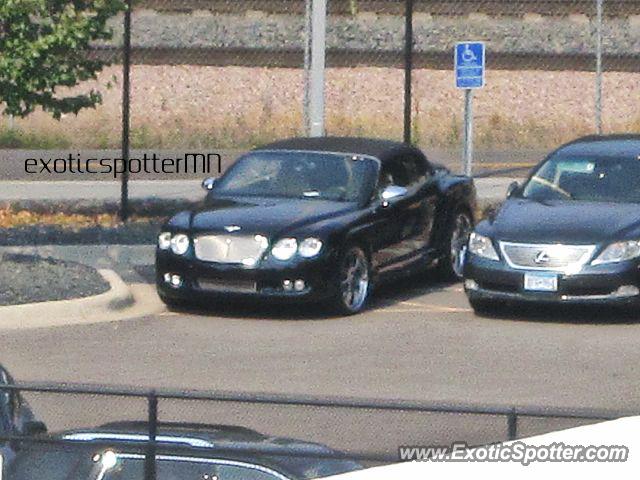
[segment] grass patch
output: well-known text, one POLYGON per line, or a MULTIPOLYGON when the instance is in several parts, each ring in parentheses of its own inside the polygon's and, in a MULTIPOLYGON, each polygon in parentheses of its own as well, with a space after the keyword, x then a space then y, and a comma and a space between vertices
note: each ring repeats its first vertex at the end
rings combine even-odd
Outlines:
MULTIPOLYGON (((297 113, 285 114, 272 114, 269 108, 264 108, 252 113, 226 115, 211 125, 196 124, 182 121, 176 117, 170 124, 133 123, 131 131, 131 147, 137 149, 249 149, 278 139, 302 135, 302 117, 297 113)), ((573 119, 558 125, 532 119, 515 119, 501 114, 494 114, 487 117, 477 117, 474 126, 474 146, 480 149, 549 149, 580 136, 591 133, 594 128, 586 121, 573 119)), ((89 148, 104 149, 121 147, 119 129, 89 123, 73 130, 73 141, 65 135, 65 127, 61 125, 54 129, 31 126, 30 130, 20 128, 0 130, 0 148, 50 149, 89 148)), ((417 107, 413 111, 412 128, 413 143, 424 148, 460 148, 463 140, 463 129, 462 118, 458 115, 424 111, 417 107)), ((363 136, 377 138, 401 139, 403 132, 402 119, 400 115, 393 119, 377 115, 352 112, 348 114, 340 113, 329 113, 326 118, 326 130, 329 135, 363 136)), ((616 132, 640 132, 640 119, 614 126, 616 132)))
POLYGON ((5 129, 0 129, 0 148, 23 149, 63 149, 68 148, 73 144, 68 138, 62 135, 58 135, 48 134, 44 132, 27 132, 17 128, 9 128, 5 129))

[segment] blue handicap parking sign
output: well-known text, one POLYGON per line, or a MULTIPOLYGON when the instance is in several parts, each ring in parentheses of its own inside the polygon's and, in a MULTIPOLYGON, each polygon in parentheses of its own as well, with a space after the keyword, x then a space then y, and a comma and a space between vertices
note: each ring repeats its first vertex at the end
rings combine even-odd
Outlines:
POLYGON ((455 67, 456 87, 464 89, 482 88, 485 84, 485 61, 486 59, 484 42, 461 42, 456 44, 454 61, 455 67))

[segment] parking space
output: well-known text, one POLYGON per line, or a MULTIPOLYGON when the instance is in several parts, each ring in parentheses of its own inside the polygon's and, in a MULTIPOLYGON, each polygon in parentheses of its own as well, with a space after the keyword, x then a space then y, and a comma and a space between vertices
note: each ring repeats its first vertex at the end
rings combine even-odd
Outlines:
MULTIPOLYGON (((160 314, 121 322, 0 333, 4 364, 20 379, 124 384, 136 386, 398 399, 456 403, 633 409, 640 399, 638 375, 640 330, 633 313, 532 310, 506 310, 489 319, 473 315, 459 284, 441 285, 419 277, 378 290, 368 311, 352 317, 332 317, 315 308, 283 309, 277 306, 237 305, 160 314)), ((478 442, 499 440, 504 430, 504 419, 464 418, 406 415, 392 418, 381 412, 344 411, 338 414, 316 411, 289 412, 281 409, 258 412, 241 405, 200 406, 185 410, 167 407, 164 412, 169 418, 177 412, 188 412, 195 420, 247 424, 266 431, 282 431, 344 447, 347 442, 342 432, 351 431, 359 449, 390 453, 389 445, 461 439, 478 442)), ((70 400, 65 406, 40 399, 32 399, 52 424, 63 428, 65 418, 93 424, 123 414, 139 415, 136 409, 89 408, 86 400, 70 400)), ((548 430, 568 425, 550 421, 530 423, 523 433, 548 430)))

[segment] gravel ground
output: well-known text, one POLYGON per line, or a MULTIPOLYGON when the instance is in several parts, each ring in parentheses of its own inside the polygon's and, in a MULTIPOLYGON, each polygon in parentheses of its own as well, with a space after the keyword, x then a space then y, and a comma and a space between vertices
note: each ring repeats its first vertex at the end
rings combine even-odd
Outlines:
POLYGON ((24 255, 5 254, 0 259, 0 306, 12 305, 79 298, 96 295, 108 291, 109 285, 96 270, 90 267, 75 263, 24 255))
POLYGON ((13 228, 0 228, 0 246, 45 245, 96 244, 120 244, 125 245, 148 244, 154 244, 162 223, 159 219, 157 222, 145 222, 120 225, 112 227, 94 226, 83 228, 74 228, 55 225, 35 225, 13 228))
MULTIPOLYGON (((500 17, 478 16, 453 17, 446 15, 418 15, 414 19, 415 52, 450 52, 457 39, 468 38, 487 40, 491 52, 576 55, 593 53, 595 27, 586 16, 570 17, 537 17, 533 20, 525 17, 500 17)), ((239 15, 211 14, 160 14, 148 11, 136 11, 133 18, 132 41, 134 47, 155 48, 235 48, 283 50, 302 49, 304 41, 304 17, 300 15, 265 15, 256 17, 239 15)), ((360 51, 402 51, 404 35, 404 18, 400 16, 371 14, 358 16, 330 15, 327 24, 327 48, 360 51)), ((606 54, 621 55, 637 54, 640 50, 637 25, 625 18, 607 17, 604 35, 604 50, 606 54)), ((115 33, 111 44, 121 45, 123 22, 119 17, 110 21, 115 33)))

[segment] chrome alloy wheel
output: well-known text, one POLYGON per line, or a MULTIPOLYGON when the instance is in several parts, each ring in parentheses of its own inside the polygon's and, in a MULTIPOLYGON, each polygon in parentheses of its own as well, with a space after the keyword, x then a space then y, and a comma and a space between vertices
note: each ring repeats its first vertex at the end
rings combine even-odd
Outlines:
POLYGON ((354 247, 348 251, 344 258, 341 268, 340 275, 340 291, 343 304, 345 308, 351 312, 356 312, 360 310, 366 302, 368 295, 370 286, 369 263, 365 254, 360 248, 354 247))
POLYGON ((467 213, 461 212, 456 215, 451 234, 450 251, 451 267, 456 277, 461 278, 463 277, 463 273, 466 250, 469 238, 472 231, 473 230, 472 221, 467 213))

